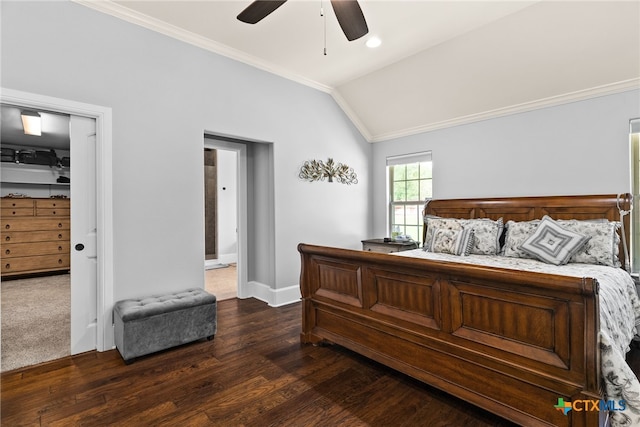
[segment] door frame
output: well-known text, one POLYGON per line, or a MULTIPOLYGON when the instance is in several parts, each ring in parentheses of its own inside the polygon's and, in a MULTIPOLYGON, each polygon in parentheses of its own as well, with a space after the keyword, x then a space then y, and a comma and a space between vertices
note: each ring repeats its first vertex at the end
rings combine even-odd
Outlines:
POLYGON ((113 289, 113 221, 112 202, 113 198, 112 185, 112 108, 89 104, 27 92, 4 88, 0 88, 0 102, 35 109, 39 108, 61 113, 92 118, 96 120, 96 165, 97 259, 97 287, 96 291, 97 305, 97 316, 96 347, 97 351, 105 351, 114 348, 114 334, 112 325, 113 289))

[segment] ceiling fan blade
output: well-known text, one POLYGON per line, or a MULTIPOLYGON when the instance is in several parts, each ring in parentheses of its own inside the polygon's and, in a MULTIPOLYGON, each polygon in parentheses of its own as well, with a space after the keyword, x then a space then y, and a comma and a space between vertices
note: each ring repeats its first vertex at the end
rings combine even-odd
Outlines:
POLYGON ((362 11, 357 1, 355 0, 330 0, 338 21, 345 35, 350 42, 363 36, 368 33, 368 27, 362 11))
POLYGON ((237 17, 237 19, 245 23, 254 24, 258 22, 270 14, 287 1, 285 0, 280 1, 264 0, 256 0, 243 10, 237 17))

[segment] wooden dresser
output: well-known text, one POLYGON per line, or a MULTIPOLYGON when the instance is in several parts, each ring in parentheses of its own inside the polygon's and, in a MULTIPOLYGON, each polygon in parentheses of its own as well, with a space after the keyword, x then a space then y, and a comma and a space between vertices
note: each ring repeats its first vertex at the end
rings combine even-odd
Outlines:
POLYGON ((70 270, 70 199, 12 198, 1 198, 1 241, 0 245, 2 257, 1 268, 1 277, 64 270, 70 270))

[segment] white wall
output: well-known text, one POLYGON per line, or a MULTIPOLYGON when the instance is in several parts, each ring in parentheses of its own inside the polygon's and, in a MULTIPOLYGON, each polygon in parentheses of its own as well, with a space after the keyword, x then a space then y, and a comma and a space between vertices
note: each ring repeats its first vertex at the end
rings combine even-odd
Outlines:
POLYGON ((274 147, 275 201, 274 281, 265 286, 275 289, 297 286, 299 275, 299 257, 295 245, 302 242, 358 247, 360 238, 371 228, 369 209, 370 185, 368 180, 371 146, 363 139, 329 95, 67 1, 43 2, 1 2, 1 87, 113 108, 113 130, 114 300, 203 285, 204 237, 202 144, 204 132, 272 142, 274 147), (297 180, 297 169, 306 159, 331 157, 350 164, 361 176, 360 184, 353 186, 323 183, 309 184, 297 180))
POLYGON ((474 123, 373 144, 373 208, 374 234, 384 236, 387 228, 385 161, 388 156, 431 150, 433 161, 433 197, 437 199, 588 194, 616 194, 630 191, 629 119, 640 117, 640 90, 635 90, 474 123))

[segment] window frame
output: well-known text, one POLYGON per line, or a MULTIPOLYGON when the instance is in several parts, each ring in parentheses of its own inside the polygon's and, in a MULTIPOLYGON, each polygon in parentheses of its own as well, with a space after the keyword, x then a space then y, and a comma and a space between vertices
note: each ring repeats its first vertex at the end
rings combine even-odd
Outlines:
POLYGON ((389 236, 394 237, 394 226, 401 225, 401 234, 410 234, 414 241, 421 242, 422 236, 422 232, 424 225, 422 211, 426 199, 431 198, 433 190, 433 163, 430 151, 399 156, 388 157, 386 162, 387 184, 387 204, 388 208, 387 225, 389 236), (410 165, 425 162, 430 163, 431 175, 427 178, 420 178, 421 173, 418 169, 418 179, 405 179, 397 181, 393 179, 396 166, 410 165), (419 200, 393 200, 394 192, 394 183, 403 181, 405 182, 412 181, 418 181, 418 194, 419 200), (416 223, 411 223, 407 221, 407 208, 415 207, 416 223), (399 206, 403 206, 404 219, 402 223, 396 222, 395 208, 399 206), (430 188, 427 194, 422 194, 421 182, 430 181, 430 188), (417 228, 417 236, 407 232, 407 227, 412 228, 417 228))
POLYGON ((631 273, 638 278, 640 271, 640 118, 630 120, 629 150, 630 148, 630 172, 632 200, 632 210, 630 214, 630 231, 631 241, 628 247, 631 264, 631 273))

